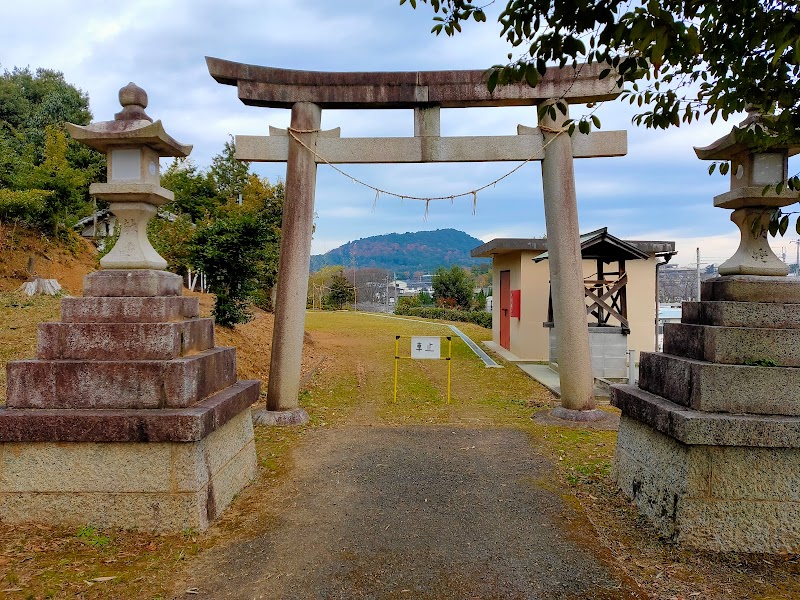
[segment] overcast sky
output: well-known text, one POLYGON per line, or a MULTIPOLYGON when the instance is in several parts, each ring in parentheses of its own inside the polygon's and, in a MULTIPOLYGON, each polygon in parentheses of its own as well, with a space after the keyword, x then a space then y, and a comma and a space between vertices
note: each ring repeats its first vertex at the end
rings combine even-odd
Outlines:
MULTIPOLYGON (((490 17, 488 24, 469 24, 457 38, 430 35, 431 12, 425 5, 416 11, 393 0, 79 0, 7 0, 0 3, 0 69, 45 67, 63 71, 66 80, 89 94, 94 120, 110 120, 118 110, 117 89, 133 80, 149 94, 148 115, 163 122, 169 134, 184 143, 193 144, 192 160, 205 169, 230 134, 267 135, 268 125, 287 127, 289 110, 246 107, 238 99, 234 87, 217 84, 208 74, 204 56, 275 67, 327 71, 401 71, 486 68, 505 59, 509 49, 499 37, 499 25, 490 17)), ((576 160, 575 168, 581 231, 607 226, 612 234, 625 239, 675 240, 680 264, 693 262, 698 245, 703 263, 720 263, 734 252, 739 238, 726 210, 712 208, 712 197, 729 189, 726 177, 707 176, 708 163, 697 160, 691 146, 705 146, 728 131, 734 122, 700 123, 667 132, 646 130, 630 124, 636 110, 618 101, 607 103, 597 111, 604 129, 628 129, 629 152, 626 157, 576 160)), ((539 237, 545 232, 539 163, 531 163, 478 197, 477 215, 472 214, 471 199, 431 204, 426 222, 424 203, 381 197, 373 211, 374 194, 325 166, 319 166, 316 200, 317 226, 312 251, 319 254, 351 240, 378 234, 453 227, 486 241, 500 237, 539 237)), ((384 189, 415 196, 446 196, 475 189, 514 168, 514 163, 463 163, 451 165, 343 165, 345 172, 384 189)), ((536 126, 535 108, 443 109, 441 135, 514 135, 518 123, 536 126)), ((412 110, 365 111, 323 111, 322 128, 340 127, 344 137, 414 135, 412 110)), ((285 164, 257 164, 254 171, 273 180, 285 177, 285 164)), ((789 243, 793 235, 775 244, 779 253, 784 246, 793 263, 796 246, 789 243)), ((790 166, 795 172, 800 166, 795 158, 790 166)), ((575 117, 584 107, 573 107, 575 117)))

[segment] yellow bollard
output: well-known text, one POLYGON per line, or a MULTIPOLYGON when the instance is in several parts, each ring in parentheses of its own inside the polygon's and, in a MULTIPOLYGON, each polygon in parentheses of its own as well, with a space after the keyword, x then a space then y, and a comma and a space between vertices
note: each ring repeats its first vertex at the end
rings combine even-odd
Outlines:
POLYGON ((397 335, 396 334, 395 352, 395 358, 394 381, 394 403, 397 404, 397 396, 398 374, 398 368, 400 356, 399 355, 399 341, 401 336, 397 335))
POLYGON ((451 375, 452 341, 451 336, 447 336, 448 344, 448 355, 446 359, 447 361, 447 404, 451 403, 450 402, 451 396, 451 375))

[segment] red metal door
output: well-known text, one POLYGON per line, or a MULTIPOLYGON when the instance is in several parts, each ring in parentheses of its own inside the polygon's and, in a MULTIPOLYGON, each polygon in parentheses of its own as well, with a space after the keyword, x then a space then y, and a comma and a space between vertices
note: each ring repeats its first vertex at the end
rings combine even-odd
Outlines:
POLYGON ((500 271, 500 346, 510 351, 510 323, 511 301, 510 274, 510 270, 500 271))

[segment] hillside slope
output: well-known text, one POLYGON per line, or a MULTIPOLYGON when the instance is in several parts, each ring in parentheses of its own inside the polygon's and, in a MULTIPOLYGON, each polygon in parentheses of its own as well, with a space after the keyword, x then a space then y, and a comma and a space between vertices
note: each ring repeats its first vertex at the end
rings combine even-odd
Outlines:
POLYGON ((34 274, 46 279, 56 279, 66 292, 78 296, 83 290, 83 276, 98 269, 97 249, 88 241, 81 238, 75 240, 75 246, 70 248, 46 238, 37 231, 14 225, 0 224, 0 292, 13 291, 20 287, 29 277, 27 269, 31 256, 34 262, 34 274))
POLYGON ((360 268, 382 268, 394 271, 398 277, 408 277, 418 272, 428 273, 440 266, 448 267, 455 264, 465 267, 489 263, 488 259, 471 258, 469 254, 470 250, 482 244, 482 241, 463 232, 453 229, 442 229, 431 231, 393 233, 365 238, 350 242, 324 254, 311 256, 311 270, 316 271, 326 265, 341 265, 360 268))

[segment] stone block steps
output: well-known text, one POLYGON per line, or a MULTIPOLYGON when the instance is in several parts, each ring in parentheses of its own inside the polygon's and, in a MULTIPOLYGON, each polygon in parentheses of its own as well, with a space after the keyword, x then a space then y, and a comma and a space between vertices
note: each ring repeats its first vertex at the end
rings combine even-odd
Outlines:
POLYGON ((760 302, 701 301, 703 302, 682 302, 682 323, 701 325, 737 327, 784 329, 795 329, 800 328, 800 304, 787 304, 760 302))
POLYGON ((38 330, 38 358, 46 360, 66 359, 71 360, 168 360, 214 348, 214 319, 207 318, 161 323, 42 323, 38 330))
POLYGON ((166 409, 149 409, 67 408, 58 409, 18 408, 0 409, 0 439, 4 442, 43 442, 56 440, 62 442, 189 442, 201 440, 257 401, 259 396, 260 382, 256 380, 241 380, 189 407, 166 409))
POLYGON ((640 357, 639 378, 639 387, 647 392, 668 398, 677 404, 700 411, 730 413, 774 414, 781 415, 800 415, 800 368, 784 367, 765 367, 741 365, 724 365, 661 353, 642 353, 640 357))
POLYGON ((61 314, 62 322, 71 323, 135 323, 139 322, 160 323, 176 321, 199 316, 199 300, 195 297, 171 296, 159 297, 87 297, 63 298, 61 302, 61 314))
POLYGON ((664 353, 641 353, 638 386, 613 385, 611 403, 622 411, 614 468, 616 482, 663 534, 688 545, 718 551, 761 552, 800 552, 800 496, 798 492, 800 449, 800 281, 785 277, 722 276, 703 282, 700 302, 683 303, 682 323, 664 325, 664 353))
POLYGON ((25 360, 8 362, 7 405, 11 408, 141 408, 146 409, 186 407, 236 382, 235 349, 222 347, 209 349, 194 355, 168 360, 25 360))
POLYGON ((670 354, 721 364, 756 364, 772 360, 777 366, 792 367, 800 367, 800 328, 786 329, 739 327, 726 327, 680 323, 664 325, 664 352, 670 354))

